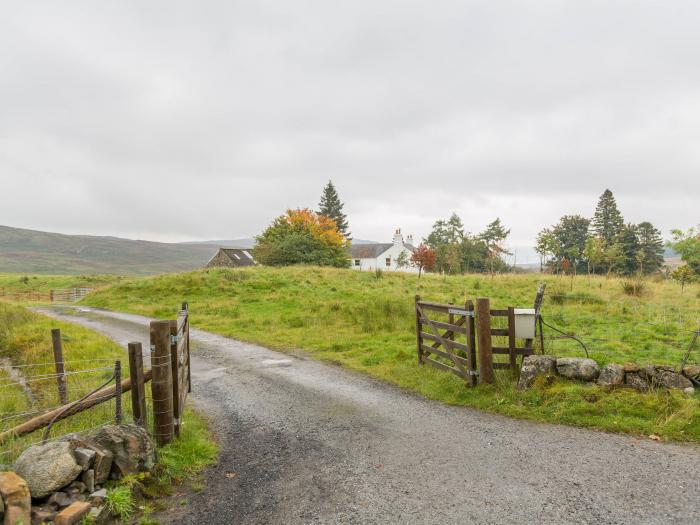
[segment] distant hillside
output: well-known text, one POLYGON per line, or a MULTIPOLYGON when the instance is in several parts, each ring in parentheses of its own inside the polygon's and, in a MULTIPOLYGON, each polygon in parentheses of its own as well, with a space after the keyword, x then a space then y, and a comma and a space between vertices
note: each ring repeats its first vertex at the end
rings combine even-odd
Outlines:
POLYGON ((99 273, 145 275, 189 270, 202 267, 218 249, 217 245, 199 244, 173 244, 109 237, 74 235, 67 235, 0 226, 0 272, 16 273, 67 274, 99 273))

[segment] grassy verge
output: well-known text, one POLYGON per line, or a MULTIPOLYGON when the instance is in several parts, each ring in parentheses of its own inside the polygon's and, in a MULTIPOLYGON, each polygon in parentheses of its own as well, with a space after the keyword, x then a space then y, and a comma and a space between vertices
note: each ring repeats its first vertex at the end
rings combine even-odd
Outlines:
MULTIPOLYGON (((0 369, 0 431, 6 430, 32 416, 13 417, 14 415, 43 410, 59 405, 56 377, 43 378, 53 373, 53 357, 50 332, 52 328, 61 328, 67 372, 77 372, 96 369, 120 359, 126 364, 126 351, 109 338, 81 326, 57 321, 48 317, 30 312, 19 306, 0 303, 0 362, 18 367, 26 381, 24 386, 17 385, 17 376, 12 376, 5 370, 0 369)), ((194 411, 187 409, 180 438, 159 450, 159 463, 154 476, 133 476, 121 480, 110 488, 108 502, 114 514, 124 519, 140 512, 144 515, 144 524, 149 523, 149 511, 158 507, 158 498, 172 492, 174 486, 184 482, 196 483, 198 474, 203 468, 216 460, 218 448, 207 428, 206 421, 194 411)), ((71 432, 81 432, 101 424, 113 423, 114 406, 112 401, 71 417, 56 424, 50 435, 54 437, 71 432)), ((68 382, 69 400, 76 400, 111 377, 111 368, 71 375, 68 382)), ((0 463, 10 463, 26 446, 41 439, 43 431, 39 431, 8 443, 0 443, 0 463)), ((123 398, 124 422, 131 422, 131 403, 128 392, 123 398)), ((124 371, 128 376, 128 367, 124 371)))
MULTIPOLYGON (((425 277, 418 282, 415 275, 362 273, 348 270, 297 267, 281 269, 263 268, 200 271, 142 279, 130 279, 90 295, 85 301, 88 305, 166 318, 182 299, 189 300, 193 326, 286 351, 301 349, 319 359, 333 362, 418 392, 429 398, 511 416, 642 435, 656 434, 666 439, 700 442, 700 398, 662 390, 642 394, 626 390, 608 392, 593 385, 559 381, 524 392, 516 390, 510 376, 499 372, 497 385, 467 389, 456 376, 416 365, 413 298, 416 293, 431 301, 460 303, 478 296, 491 296, 493 308, 531 305, 540 275, 425 277)), ((699 326, 697 288, 687 288, 683 296, 674 284, 647 281, 644 296, 626 296, 621 280, 597 278, 562 279, 549 277, 544 313, 549 322, 585 337, 592 357, 601 362, 678 363, 689 341, 688 331, 699 326)), ((574 342, 554 339, 547 341, 547 354, 582 356, 583 352, 574 342)))
MULTIPOLYGON (((125 277, 108 275, 32 275, 0 273, 0 301, 6 302, 35 303, 35 300, 27 301, 21 297, 18 301, 14 294, 36 293, 47 294, 52 290, 70 288, 91 288, 96 289, 119 282, 125 277)), ((45 298, 41 298, 44 302, 48 302, 45 298)))

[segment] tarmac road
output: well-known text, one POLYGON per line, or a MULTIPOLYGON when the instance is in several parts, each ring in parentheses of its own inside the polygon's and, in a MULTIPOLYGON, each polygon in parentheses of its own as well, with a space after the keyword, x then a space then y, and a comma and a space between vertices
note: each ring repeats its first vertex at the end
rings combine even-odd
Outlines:
MULTIPOLYGON (((445 406, 353 372, 298 355, 290 355, 193 329, 192 398, 198 408, 211 416, 222 446, 220 463, 205 474, 204 489, 190 498, 190 504, 161 517, 161 522, 197 524, 300 523, 431 523, 555 524, 576 523, 684 524, 700 523, 700 452, 697 447, 664 444, 631 437, 522 421, 462 408, 445 406)), ((124 345, 131 341, 149 342, 146 317, 99 311, 53 310, 52 314, 85 325, 107 335, 124 345)))

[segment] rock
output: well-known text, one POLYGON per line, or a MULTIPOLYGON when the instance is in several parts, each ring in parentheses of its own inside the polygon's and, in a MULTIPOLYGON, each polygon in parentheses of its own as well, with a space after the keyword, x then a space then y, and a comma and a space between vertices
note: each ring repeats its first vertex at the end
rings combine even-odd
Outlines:
POLYGON ((77 501, 74 495, 69 494, 65 492, 59 491, 51 495, 47 501, 47 505, 51 505, 59 509, 67 507, 76 501, 77 501))
POLYGON ((693 388, 693 383, 688 378, 681 374, 672 370, 668 370, 667 368, 657 368, 655 379, 655 383, 666 388, 671 388, 683 390, 687 388, 693 388))
POLYGON ((0 500, 3 500, 4 512, 4 523, 7 525, 31 525, 31 497, 28 483, 16 473, 8 471, 9 472, 0 472, 0 500))
POLYGON ((89 513, 91 507, 89 503, 85 502, 76 502, 74 503, 57 514, 54 520, 54 525, 73 525, 78 522, 89 513))
POLYGON ((656 368, 652 365, 646 365, 638 371, 639 376, 645 379, 650 385, 654 384, 657 372, 656 373, 656 368))
POLYGON ((622 365, 624 370, 626 373, 630 372, 635 373, 639 371, 640 369, 641 368, 637 365, 633 363, 624 363, 626 364, 622 365))
POLYGON ((95 451, 87 448, 78 447, 74 451, 74 456, 78 464, 82 467, 83 471, 88 470, 92 465, 94 461, 96 455, 95 451))
POLYGON ((32 523, 35 524, 49 523, 53 521, 57 513, 57 511, 51 507, 47 506, 40 507, 36 507, 32 508, 31 517, 32 523))
POLYGON ((92 505, 98 506, 103 504, 106 499, 107 495, 107 490, 103 488, 90 494, 88 498, 92 505))
POLYGON ((155 445, 147 431, 139 425, 129 424, 131 425, 114 425, 103 427, 92 439, 95 443, 111 452, 114 457, 113 462, 120 476, 124 476, 143 471, 150 471, 154 468, 156 461, 155 445))
POLYGON ((683 390, 685 394, 693 396, 695 392, 695 388, 693 387, 688 387, 683 390))
POLYGON ((552 356, 540 355, 531 355, 525 357, 523 361, 520 373, 520 378, 518 384, 518 388, 521 389, 529 388, 534 382, 537 377, 544 375, 555 375, 556 358, 552 356))
POLYGON ((73 493, 82 493, 87 491, 87 489, 86 484, 81 481, 76 480, 71 483, 68 487, 68 492, 72 494, 73 493))
POLYGON ((618 386, 624 384, 625 378, 625 371, 623 366, 616 364, 609 364, 604 366, 601 370, 597 381, 598 385, 607 387, 618 386))
POLYGON ((557 372, 561 375, 568 378, 589 381, 595 380, 599 374, 599 369, 598 364, 594 360, 586 358, 558 358, 556 361, 557 372))
POLYGON ((630 386, 640 391, 644 391, 648 390, 649 386, 647 380, 640 376, 638 372, 630 372, 625 374, 625 384, 630 386))
POLYGON ((94 492, 95 488, 95 472, 92 468, 83 473, 81 480, 85 486, 85 490, 89 493, 94 492))
POLYGON ((687 366, 682 370, 683 375, 693 382, 695 385, 700 386, 700 367, 692 365, 691 366, 687 366))
POLYGON ((15 463, 15 471, 26 480, 33 498, 42 498, 67 485, 72 481, 82 472, 82 468, 75 460, 73 454, 74 444, 67 441, 58 441, 44 444, 34 445, 25 450, 15 463))

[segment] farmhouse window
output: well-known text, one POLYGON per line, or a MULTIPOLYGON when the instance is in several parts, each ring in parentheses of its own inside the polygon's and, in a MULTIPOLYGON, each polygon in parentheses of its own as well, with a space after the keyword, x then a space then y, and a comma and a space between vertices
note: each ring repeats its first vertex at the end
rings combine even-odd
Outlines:
POLYGON ((360 259, 355 259, 354 261, 354 265, 356 266, 360 266, 360 259))
POLYGON ((391 257, 387 257, 386 260, 386 266, 389 267, 391 266, 391 257))

